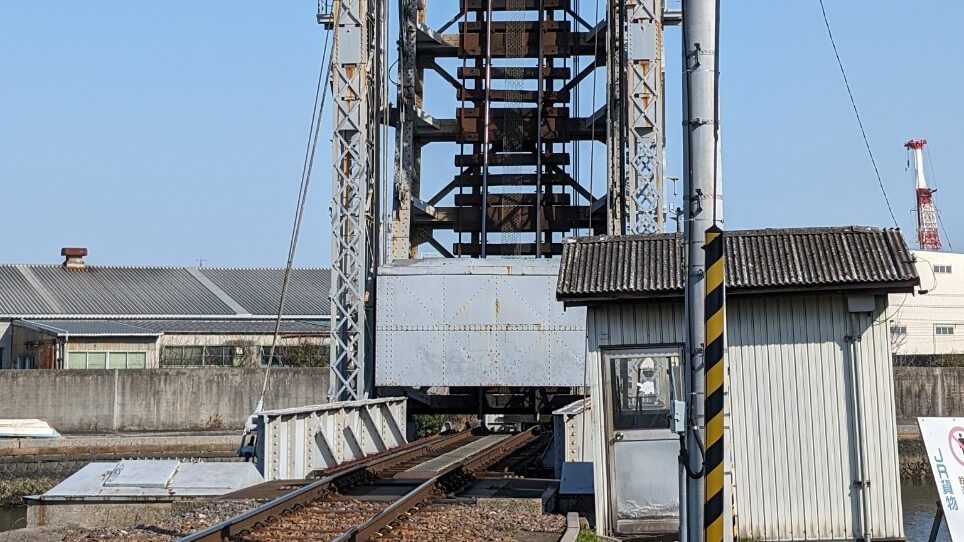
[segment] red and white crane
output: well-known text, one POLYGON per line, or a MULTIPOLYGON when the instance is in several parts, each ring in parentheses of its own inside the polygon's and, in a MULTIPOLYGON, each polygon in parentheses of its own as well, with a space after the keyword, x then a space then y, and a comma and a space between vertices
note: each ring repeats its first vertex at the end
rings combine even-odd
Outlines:
POLYGON ((905 148, 914 152, 916 195, 917 199, 918 237, 919 249, 924 250, 931 250, 938 251, 943 249, 939 235, 937 210, 934 204, 933 195, 935 190, 928 187, 925 176, 923 156, 923 150, 928 141, 921 139, 913 139, 905 142, 905 148))

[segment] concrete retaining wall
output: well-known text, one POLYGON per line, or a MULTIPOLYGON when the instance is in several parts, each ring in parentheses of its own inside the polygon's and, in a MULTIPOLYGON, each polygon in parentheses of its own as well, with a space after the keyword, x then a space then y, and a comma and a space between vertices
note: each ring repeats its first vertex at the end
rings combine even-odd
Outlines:
POLYGON ((894 369, 894 377, 897 423, 916 425, 916 417, 964 417, 964 368, 952 367, 900 367, 894 369))
MULTIPOLYGON (((0 418, 37 418, 46 420, 62 433, 90 433, 120 431, 184 431, 240 429, 259 396, 264 375, 263 369, 221 368, 190 369, 102 370, 0 370, 0 418)), ((271 370, 265 407, 274 409, 326 403, 329 373, 328 368, 275 368, 271 370)))
MULTIPOLYGON (((264 373, 262 369, 225 368, 188 369, 102 370, 0 370, 0 418, 41 418, 65 433, 90 433, 120 431, 183 431, 239 429, 258 398, 264 373)), ((907 368, 894 368, 896 415, 899 424, 915 424, 918 416, 964 416, 964 368, 907 368)), ((271 370, 266 406, 272 409, 326 403, 329 373, 328 368, 275 368, 271 370)))

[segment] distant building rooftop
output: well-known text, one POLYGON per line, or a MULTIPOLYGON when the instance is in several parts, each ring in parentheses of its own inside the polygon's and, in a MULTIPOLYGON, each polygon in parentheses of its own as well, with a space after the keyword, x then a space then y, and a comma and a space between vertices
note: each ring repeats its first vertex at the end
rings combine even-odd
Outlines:
MULTIPOLYGON (((223 320, 204 319, 200 320, 172 319, 132 320, 98 319, 68 319, 60 320, 52 319, 14 320, 14 324, 60 337, 155 337, 166 334, 222 334, 269 335, 274 333, 276 321, 266 319, 247 319, 223 320)), ((329 331, 328 322, 315 322, 296 320, 282 320, 279 331, 282 336, 327 336, 329 331)))
MULTIPOLYGON (((834 291, 882 288, 889 292, 910 291, 920 282, 912 255, 898 230, 850 226, 844 227, 771 229, 725 232, 726 284, 728 295, 777 292, 834 291)), ((564 243, 556 297, 568 305, 590 304, 596 302, 682 296, 684 249, 679 234, 653 235, 601 236, 569 239, 564 243)))
MULTIPOLYGON (((107 266, 89 265, 74 256, 62 265, 0 265, 0 318, 83 318, 177 318, 181 319, 202 318, 237 319, 270 317, 276 315, 284 270, 280 268, 218 268, 107 266)), ((292 270, 284 314, 291 318, 327 318, 330 313, 329 303, 330 271, 324 268, 297 268, 292 270)))

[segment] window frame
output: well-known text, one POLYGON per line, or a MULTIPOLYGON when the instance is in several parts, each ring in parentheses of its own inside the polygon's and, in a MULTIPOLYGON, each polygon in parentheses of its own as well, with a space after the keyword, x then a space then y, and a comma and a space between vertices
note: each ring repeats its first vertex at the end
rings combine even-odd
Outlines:
POLYGON ((105 366, 97 369, 118 370, 126 370, 147 369, 147 350, 97 350, 87 350, 67 351, 63 369, 69 370, 97 370, 90 367, 90 354, 105 354, 105 366), (110 360, 112 353, 113 355, 124 354, 124 367, 111 367, 110 360), (79 354, 84 354, 84 367, 71 367, 70 356, 79 354), (131 367, 130 354, 138 354, 143 355, 143 365, 140 367, 131 367))
POLYGON ((245 355, 243 346, 224 344, 214 345, 166 345, 161 348, 159 359, 159 366, 163 368, 184 368, 239 367, 243 366, 245 355), (185 351, 198 350, 197 356, 185 356, 185 351), (171 356, 177 353, 176 359, 171 359, 171 356))
POLYGON ((934 334, 938 336, 950 336, 955 335, 955 324, 934 324, 934 334))
POLYGON ((616 398, 610 387, 614 385, 613 365, 617 360, 648 357, 669 357, 670 361, 667 373, 668 380, 663 383, 668 385, 669 398, 666 408, 654 410, 651 412, 664 411, 669 412, 670 405, 682 394, 683 362, 683 346, 676 344, 649 344, 640 346, 628 345, 612 345, 600 348, 599 362, 603 385, 607 390, 604 408, 606 409, 605 422, 608 431, 629 434, 641 434, 653 431, 669 431, 669 420, 667 416, 664 424, 659 424, 647 427, 624 427, 616 422, 618 417, 616 410, 617 406, 614 402, 616 398), (675 367, 673 361, 674 357, 676 361, 675 367))
POLYGON ((935 264, 933 267, 935 274, 953 274, 953 266, 950 264, 935 264))

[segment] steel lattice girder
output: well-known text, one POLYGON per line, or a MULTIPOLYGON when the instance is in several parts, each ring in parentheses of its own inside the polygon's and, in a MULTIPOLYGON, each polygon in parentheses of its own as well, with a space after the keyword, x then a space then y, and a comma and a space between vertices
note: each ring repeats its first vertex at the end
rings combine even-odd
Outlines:
POLYGON ((331 388, 328 393, 332 400, 351 400, 365 397, 371 387, 366 370, 367 343, 369 339, 366 303, 371 297, 372 277, 372 254, 377 241, 374 232, 374 172, 375 146, 378 140, 377 109, 373 103, 378 94, 379 82, 374 80, 373 74, 384 73, 377 68, 381 58, 376 38, 376 25, 385 24, 376 17, 377 7, 382 0, 343 0, 338 6, 335 21, 334 59, 331 76, 335 109, 333 119, 333 155, 334 171, 332 193, 333 258, 331 288, 332 337, 331 344, 331 388))
POLYGON ((610 23, 607 33, 609 104, 624 104, 625 110, 609 109, 607 117, 607 143, 609 147, 609 230, 611 234, 634 233, 654 233, 662 231, 663 173, 663 79, 662 0, 628 0, 612 2, 609 9, 610 23))

